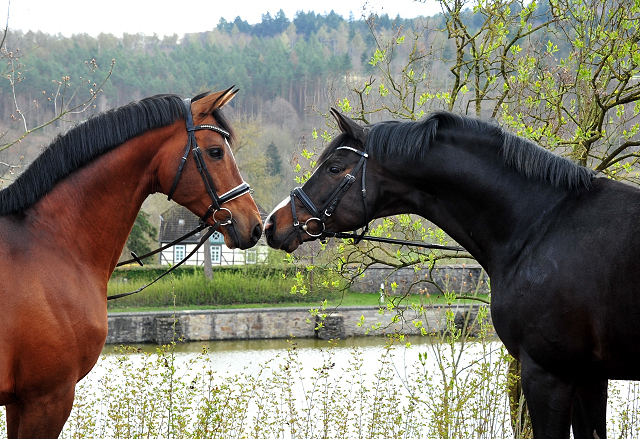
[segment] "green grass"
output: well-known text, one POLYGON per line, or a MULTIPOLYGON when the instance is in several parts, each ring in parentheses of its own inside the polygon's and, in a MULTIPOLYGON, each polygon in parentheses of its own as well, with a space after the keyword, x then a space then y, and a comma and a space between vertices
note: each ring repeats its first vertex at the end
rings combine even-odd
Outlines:
MULTIPOLYGON (((110 307, 109 312, 132 312, 153 311, 178 310, 227 309, 262 308, 274 308, 295 307, 318 308, 321 304, 322 300, 307 300, 303 297, 297 296, 293 296, 295 300, 279 303, 263 303, 219 304, 198 305, 162 306, 126 306, 110 307)), ((327 300, 327 307, 344 306, 375 306, 380 304, 380 297, 378 293, 363 293, 347 291, 342 296, 327 300)), ((429 299, 425 304, 434 305, 442 305, 446 303, 445 297, 437 296, 429 299)), ((421 300, 417 297, 403 300, 399 303, 406 306, 409 300, 413 303, 419 304, 421 300)), ((471 300, 460 300, 459 303, 471 303, 471 300)), ((479 299, 487 299, 487 295, 479 295, 479 299)), ((396 297, 395 302, 401 298, 396 297)))
MULTIPOLYGON (((280 303, 261 303, 221 304, 195 305, 181 305, 174 308, 178 310, 222 309, 258 308, 304 307, 312 307, 317 308, 320 304, 321 300, 307 300, 303 297, 297 296, 292 296, 292 300, 280 303)), ((345 292, 343 297, 327 300, 328 306, 365 306, 378 305, 380 296, 376 294, 349 292, 345 292)), ((110 309, 110 311, 117 312, 150 311, 160 311, 169 309, 173 310, 174 306, 127 306, 110 309)))
MULTIPOLYGON (((299 282, 307 273, 303 269, 297 272, 290 268, 276 268, 266 265, 258 266, 222 267, 214 270, 213 279, 207 279, 203 274, 202 267, 182 267, 139 293, 126 297, 108 302, 108 310, 114 312, 180 310, 254 308, 279 307, 297 307, 320 308, 325 300, 328 307, 343 306, 371 306, 380 305, 380 292, 363 293, 344 291, 344 281, 337 283, 343 287, 327 287, 325 281, 336 281, 332 273, 317 267, 314 270, 315 283, 308 294, 292 293, 301 290, 299 282)), ((165 271, 166 267, 130 267, 121 268, 115 271, 108 285, 108 295, 114 295, 129 292, 151 282, 165 271)), ((439 295, 422 295, 416 294, 403 297, 398 296, 388 297, 385 303, 397 306, 409 306, 413 304, 436 305, 459 299, 452 296, 446 297, 439 295)), ((479 295, 480 300, 487 300, 487 295, 479 295)), ((470 302, 464 299, 461 303, 470 302)))
MULTIPOLYGON (((152 284, 150 283, 164 270, 152 267, 145 270, 139 269, 131 269, 115 272, 108 284, 108 295, 116 295, 136 290, 147 283, 149 287, 136 294, 108 302, 109 310, 154 309, 163 309, 175 307, 179 309, 196 309, 218 307, 244 307, 258 303, 272 305, 302 301, 299 296, 290 293, 296 282, 296 274, 290 270, 273 268, 266 266, 253 266, 243 268, 215 269, 213 279, 208 279, 203 275, 201 267, 189 267, 171 274, 152 284)), ((339 292, 316 285, 307 301, 333 299, 339 296, 339 292)))

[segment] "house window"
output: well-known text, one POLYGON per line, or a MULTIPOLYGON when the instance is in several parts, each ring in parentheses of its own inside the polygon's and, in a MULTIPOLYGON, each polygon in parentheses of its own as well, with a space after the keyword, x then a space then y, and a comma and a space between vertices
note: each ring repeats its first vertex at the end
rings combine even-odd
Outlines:
POLYGON ((246 264, 256 264, 257 260, 257 251, 255 250, 246 250, 245 254, 245 258, 246 264))
POLYGON ((209 240, 211 244, 223 244, 224 242, 224 237, 220 232, 216 231, 210 236, 209 240))
POLYGON ((184 259, 185 255, 185 245, 175 245, 174 248, 174 263, 177 263, 183 259, 184 259))
POLYGON ((221 262, 221 246, 212 246, 210 247, 211 257, 211 263, 214 264, 220 264, 221 262))

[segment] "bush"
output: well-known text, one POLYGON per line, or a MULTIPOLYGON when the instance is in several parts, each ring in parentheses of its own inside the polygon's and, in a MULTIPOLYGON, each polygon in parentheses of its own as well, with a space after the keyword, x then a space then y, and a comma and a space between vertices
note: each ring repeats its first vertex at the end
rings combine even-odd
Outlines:
MULTIPOLYGON (((214 270, 213 279, 208 279, 204 276, 202 267, 192 266, 181 266, 167 276, 136 294, 108 302, 109 309, 136 307, 208 306, 264 303, 268 304, 301 302, 301 297, 291 292, 296 282, 293 268, 276 268, 263 265, 247 266, 220 267, 214 270)), ((166 271, 167 267, 122 267, 115 271, 108 285, 108 295, 114 295, 133 291, 151 282, 166 271)), ((336 298, 340 295, 339 291, 317 285, 304 299, 309 300, 320 300, 336 298)))

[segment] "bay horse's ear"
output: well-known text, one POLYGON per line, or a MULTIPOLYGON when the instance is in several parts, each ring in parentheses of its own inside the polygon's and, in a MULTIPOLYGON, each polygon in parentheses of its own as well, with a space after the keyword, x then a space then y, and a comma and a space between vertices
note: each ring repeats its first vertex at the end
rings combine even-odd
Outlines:
POLYGON ((337 110, 331 107, 330 112, 337 122, 341 132, 346 133, 359 140, 364 144, 366 139, 366 132, 364 128, 358 124, 353 120, 341 113, 337 110))
POLYGON ((215 110, 221 108, 234 98, 239 89, 232 90, 236 86, 233 86, 225 90, 213 93, 202 98, 192 103, 192 113, 194 116, 199 115, 209 115, 215 110))

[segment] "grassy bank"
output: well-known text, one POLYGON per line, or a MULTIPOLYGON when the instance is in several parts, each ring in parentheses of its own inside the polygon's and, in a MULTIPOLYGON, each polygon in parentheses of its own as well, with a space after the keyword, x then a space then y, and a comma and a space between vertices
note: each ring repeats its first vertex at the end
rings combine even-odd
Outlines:
MULTIPOLYGON (((343 290, 343 286, 335 287, 325 287, 323 273, 317 275, 314 287, 306 294, 292 293, 292 289, 296 284, 296 273, 294 269, 263 266, 223 267, 216 269, 212 280, 204 277, 202 267, 180 267, 172 274, 164 278, 137 294, 108 302, 109 311, 146 311, 163 310, 169 308, 178 310, 193 309, 222 309, 268 307, 287 307, 296 306, 316 308, 326 299, 328 306, 367 306, 380 304, 379 292, 361 293, 343 290)), ((112 295, 129 292, 150 283, 164 272, 164 267, 124 267, 115 271, 108 285, 108 294, 112 295)), ((443 304, 452 297, 413 295, 415 296, 386 298, 385 304, 391 303, 395 306, 427 303, 432 304, 443 304)))
MULTIPOLYGON (((223 304, 211 303, 213 304, 185 305, 175 306, 176 310, 222 309, 261 308, 298 307, 302 307, 317 308, 321 300, 298 298, 299 299, 280 303, 267 303, 263 302, 249 303, 223 304)), ((375 294, 360 293, 347 291, 334 299, 327 300, 327 305, 331 307, 336 306, 370 306, 379 304, 379 295, 375 294)), ((149 311, 154 311, 163 310, 169 308, 174 309, 173 305, 163 306, 130 306, 122 305, 114 306, 110 304, 109 311, 118 312, 149 311)))
POLYGON ((124 267, 115 271, 108 285, 108 295, 114 295, 134 291, 144 285, 151 285, 139 293, 109 302, 109 310, 126 309, 151 309, 173 307, 180 309, 192 309, 218 307, 245 307, 257 304, 272 306, 287 304, 317 303, 326 300, 337 300, 342 296, 338 289, 324 288, 320 275, 316 276, 318 280, 306 295, 292 294, 292 288, 300 275, 293 269, 257 265, 238 267, 221 267, 214 270, 213 279, 209 279, 204 276, 202 267, 180 267, 169 275, 154 283, 150 284, 167 269, 164 267, 124 267))

